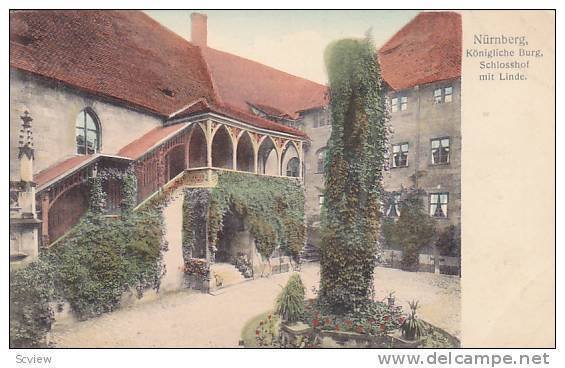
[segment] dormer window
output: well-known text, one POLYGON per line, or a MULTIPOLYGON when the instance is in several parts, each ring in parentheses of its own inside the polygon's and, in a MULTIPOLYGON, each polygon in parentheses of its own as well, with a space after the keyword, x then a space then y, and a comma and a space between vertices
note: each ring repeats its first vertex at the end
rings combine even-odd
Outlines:
POLYGON ((79 113, 76 119, 76 140, 77 154, 82 155, 89 154, 93 154, 99 151, 100 147, 100 126, 97 118, 93 111, 89 109, 85 109, 79 113))

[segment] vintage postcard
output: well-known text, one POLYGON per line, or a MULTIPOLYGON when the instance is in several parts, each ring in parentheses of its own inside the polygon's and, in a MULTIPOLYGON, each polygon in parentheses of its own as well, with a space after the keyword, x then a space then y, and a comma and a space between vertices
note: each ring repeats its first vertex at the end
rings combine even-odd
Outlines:
POLYGON ((380 349, 555 348, 555 11, 382 10, 10 10, 9 15, 9 290, 9 348, 376 348, 380 349))

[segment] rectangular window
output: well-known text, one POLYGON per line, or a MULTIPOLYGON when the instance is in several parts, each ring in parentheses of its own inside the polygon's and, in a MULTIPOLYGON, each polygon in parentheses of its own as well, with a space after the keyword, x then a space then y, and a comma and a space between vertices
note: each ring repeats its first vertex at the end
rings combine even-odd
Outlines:
POLYGON ((397 112, 399 108, 398 105, 398 97, 397 99, 396 97, 391 99, 391 111, 393 112, 397 112))
POLYGON ((321 209, 324 203, 324 195, 319 195, 319 206, 321 209))
POLYGON ((395 193, 390 196, 389 202, 387 208, 386 216, 393 217, 399 217, 400 215, 400 194, 395 193))
POLYGON ((408 98, 407 96, 403 96, 399 94, 394 97, 390 99, 391 107, 391 112, 404 111, 406 111, 408 106, 408 98))
POLYGON ((400 144, 394 144, 392 147, 393 154, 392 167, 396 168, 397 167, 404 167, 408 166, 408 162, 407 160, 409 147, 408 143, 402 143, 400 144))
POLYGON ((435 104, 448 103, 452 102, 453 89, 451 85, 446 87, 440 88, 435 89, 434 92, 433 96, 435 104))
POLYGON ((442 218, 448 218, 448 209, 449 193, 429 193, 429 214, 431 217, 442 218))
POLYGON ((446 138, 431 139, 431 152, 432 164, 448 164, 450 159, 450 140, 447 136, 446 138))
POLYGON ((408 97, 404 96, 400 98, 400 110, 403 111, 407 110, 408 97))

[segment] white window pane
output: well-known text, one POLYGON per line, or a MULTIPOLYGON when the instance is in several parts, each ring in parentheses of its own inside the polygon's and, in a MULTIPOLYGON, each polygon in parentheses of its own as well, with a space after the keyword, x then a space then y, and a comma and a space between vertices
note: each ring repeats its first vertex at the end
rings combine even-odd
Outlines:
POLYGON ((443 214, 443 216, 447 217, 447 204, 442 204, 441 207, 443 214))
POLYGON ((430 202, 433 203, 437 203, 438 201, 438 195, 436 194, 431 194, 430 197, 430 202))
POLYGON ((97 128, 95 122, 94 122, 92 117, 87 113, 86 116, 86 125, 87 129, 89 129, 96 130, 97 128))
POLYGON ((435 89, 434 92, 434 97, 441 96, 442 94, 442 93, 441 89, 435 89))
POLYGON ((446 95, 444 99, 445 102, 451 102, 452 100, 452 95, 450 94, 451 95, 446 95))
POLYGON ((401 150, 404 152, 408 152, 408 144, 404 144, 401 146, 401 150))
POLYGON ((401 97, 401 103, 407 103, 407 98, 408 97, 405 96, 401 97))
POLYGON ((432 148, 439 148, 439 145, 440 141, 438 140, 432 140, 431 144, 432 146, 432 148))
POLYGON ((396 214, 396 216, 400 216, 400 213, 399 206, 400 205, 396 204, 394 206, 396 214))
POLYGON ((402 103, 401 106, 401 111, 403 111, 407 110, 407 105, 406 103, 402 103))
POLYGON ((393 153, 395 153, 399 152, 400 148, 400 146, 398 145, 393 145, 393 153))
POLYGON ((446 97, 447 95, 451 95, 452 93, 452 87, 446 87, 445 89, 445 93, 446 97))
POLYGON ((448 138, 446 139, 442 139, 441 143, 442 147, 449 147, 449 140, 448 138))
POLYGON ((398 110, 398 105, 392 105, 391 111, 393 112, 397 112, 398 110))
POLYGON ((430 207, 430 216, 434 216, 435 212, 436 212, 437 206, 436 204, 431 204, 430 207))
POLYGON ((448 201, 448 195, 446 194, 442 194, 440 195, 441 203, 447 203, 448 201))
POLYGON ((398 98, 392 98, 391 101, 391 103, 393 106, 398 104, 398 98))

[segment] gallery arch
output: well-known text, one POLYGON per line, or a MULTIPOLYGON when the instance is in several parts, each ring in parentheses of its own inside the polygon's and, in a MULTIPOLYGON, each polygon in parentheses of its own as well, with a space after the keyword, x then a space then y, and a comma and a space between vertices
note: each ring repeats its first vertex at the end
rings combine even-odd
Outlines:
POLYGON ((231 137, 226 127, 222 125, 223 126, 219 127, 213 136, 212 143, 212 166, 218 168, 233 169, 233 146, 231 137))
POLYGON ((254 148, 250 137, 248 133, 244 132, 240 137, 237 144, 236 156, 237 158, 237 170, 242 171, 251 172, 255 172, 254 157, 254 148))

